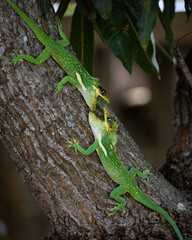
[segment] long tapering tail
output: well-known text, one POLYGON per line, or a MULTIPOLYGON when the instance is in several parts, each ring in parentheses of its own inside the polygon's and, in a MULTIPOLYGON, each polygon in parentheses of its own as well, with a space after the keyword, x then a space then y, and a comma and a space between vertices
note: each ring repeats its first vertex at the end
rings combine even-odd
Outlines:
POLYGON ((180 231, 173 219, 171 218, 167 212, 157 205, 151 200, 139 189, 138 193, 136 194, 131 193, 133 194, 131 194, 133 198, 147 207, 157 212, 163 216, 170 224, 173 228, 177 235, 180 240, 183 240, 183 236, 182 236, 180 231))
POLYGON ((36 36, 42 44, 46 45, 47 41, 50 39, 41 29, 23 12, 10 0, 6 0, 9 5, 13 8, 28 25, 35 34, 36 36))

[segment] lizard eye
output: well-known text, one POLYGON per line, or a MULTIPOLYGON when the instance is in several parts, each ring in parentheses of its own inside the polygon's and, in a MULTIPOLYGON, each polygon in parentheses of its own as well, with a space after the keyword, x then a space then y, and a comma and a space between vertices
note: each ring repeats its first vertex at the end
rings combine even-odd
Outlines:
POLYGON ((106 96, 106 92, 100 85, 99 87, 100 91, 102 96, 106 96))
POLYGON ((109 115, 107 118, 107 121, 111 122, 112 120, 112 119, 109 115))
POLYGON ((101 95, 104 96, 106 96, 106 92, 103 88, 101 91, 101 95))

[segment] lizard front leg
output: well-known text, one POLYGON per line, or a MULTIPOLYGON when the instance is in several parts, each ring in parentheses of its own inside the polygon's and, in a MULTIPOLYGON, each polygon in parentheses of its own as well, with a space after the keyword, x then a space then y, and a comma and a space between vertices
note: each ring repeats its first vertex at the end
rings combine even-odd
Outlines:
POLYGON ((70 84, 73 80, 73 78, 69 76, 66 76, 58 83, 53 84, 57 86, 55 90, 56 93, 58 93, 62 90, 62 86, 68 82, 70 82, 70 84))
POLYGON ((74 142, 67 142, 69 145, 69 147, 73 147, 84 155, 89 155, 95 151, 98 145, 98 143, 96 139, 95 141, 92 145, 91 144, 87 150, 86 150, 80 146, 78 144, 78 140, 77 142, 74 138, 73 141, 74 142))
POLYGON ((69 45, 70 43, 67 38, 62 28, 62 24, 59 18, 57 18, 58 29, 60 36, 64 39, 56 41, 61 44, 62 44, 63 47, 65 47, 69 45))
POLYGON ((75 78, 70 76, 66 76, 58 83, 53 84, 57 86, 55 90, 56 93, 58 93, 62 90, 62 86, 68 82, 74 86, 78 88, 81 88, 81 86, 75 78))

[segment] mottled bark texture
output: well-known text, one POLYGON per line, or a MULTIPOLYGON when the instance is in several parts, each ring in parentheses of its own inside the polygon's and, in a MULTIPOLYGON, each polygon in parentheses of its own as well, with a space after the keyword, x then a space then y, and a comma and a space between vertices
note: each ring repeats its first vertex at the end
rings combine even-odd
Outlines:
MULTIPOLYGON (((166 220, 157 213, 148 209, 131 198, 128 193, 124 195, 127 202, 125 215, 120 211, 111 217, 107 217, 108 209, 116 204, 108 195, 117 186, 108 176, 104 170, 96 153, 87 157, 67 147, 67 142, 73 138, 78 139, 83 147, 87 148, 94 140, 87 120, 88 109, 79 91, 69 84, 65 85, 61 94, 55 94, 53 83, 59 81, 63 76, 63 71, 51 58, 43 64, 38 66, 24 61, 15 65, 8 65, 8 61, 1 61, 0 76, 0 136, 28 188, 49 220, 51 228, 51 239, 165 239, 176 239, 176 235, 166 220)), ((143 191, 156 203, 168 211, 178 225, 186 239, 192 239, 190 226, 191 212, 191 202, 180 192, 166 181, 160 173, 150 165, 121 123, 120 122, 118 135, 117 154, 129 169, 132 165, 140 170, 150 169, 153 174, 150 178, 152 182, 148 184, 145 180, 137 179, 138 183, 143 191)), ((1 56, 14 58, 14 48, 20 53, 26 53, 36 57, 42 51, 43 47, 20 17, 11 9, 5 1, 0 0, 0 20, 1 42, 0 50, 1 56)), ((50 13, 48 22, 40 7, 35 1, 13 1, 53 38, 58 39, 54 15, 50 13)), ((97 112, 98 116, 102 116, 101 108, 103 103, 100 99, 97 112)))

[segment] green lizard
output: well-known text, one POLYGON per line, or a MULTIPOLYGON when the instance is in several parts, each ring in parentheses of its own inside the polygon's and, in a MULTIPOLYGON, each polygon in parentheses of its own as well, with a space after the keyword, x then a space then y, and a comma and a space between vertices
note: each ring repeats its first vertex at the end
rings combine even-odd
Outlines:
POLYGON ((81 63, 68 51, 64 47, 70 44, 69 43, 64 32, 63 33, 62 27, 60 21, 58 21, 58 29, 60 36, 64 39, 55 41, 53 40, 38 27, 35 23, 14 4, 11 0, 6 0, 7 2, 20 16, 28 25, 42 44, 46 47, 36 59, 31 56, 22 54, 18 55, 16 52, 17 57, 13 59, 8 59, 11 63, 15 63, 23 59, 35 64, 40 64, 47 60, 51 55, 55 59, 57 63, 61 66, 68 76, 66 76, 57 84, 56 92, 61 91, 63 85, 68 82, 77 87, 83 96, 87 104, 92 111, 95 111, 96 107, 97 97, 98 96, 102 97, 108 104, 109 102, 108 98, 105 92, 102 88, 98 78, 91 77, 89 73, 85 70, 81 63))
POLYGON ((115 189, 111 192, 110 197, 114 199, 118 202, 118 205, 113 208, 109 209, 109 216, 113 215, 117 211, 122 208, 124 214, 125 211, 124 208, 126 204, 125 199, 120 195, 122 195, 128 192, 135 200, 141 203, 147 207, 161 214, 171 225, 177 234, 177 235, 180 240, 184 240, 176 224, 166 211, 159 207, 142 192, 135 181, 136 175, 140 177, 149 181, 148 175, 151 174, 149 170, 146 170, 142 172, 133 167, 128 171, 124 165, 119 158, 116 152, 117 134, 116 132, 118 127, 117 123, 110 120, 110 116, 108 111, 104 107, 104 122, 101 121, 94 113, 90 112, 89 115, 89 123, 93 132, 95 139, 94 143, 86 150, 79 146, 77 141, 73 138, 73 142, 69 142, 69 147, 73 147, 84 155, 88 155, 92 153, 96 150, 99 156, 104 168, 113 181, 120 185, 120 186, 115 189))

